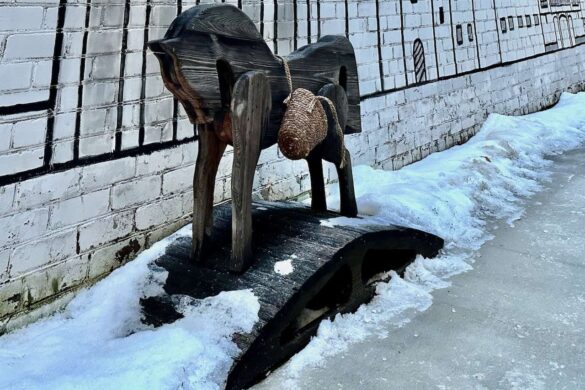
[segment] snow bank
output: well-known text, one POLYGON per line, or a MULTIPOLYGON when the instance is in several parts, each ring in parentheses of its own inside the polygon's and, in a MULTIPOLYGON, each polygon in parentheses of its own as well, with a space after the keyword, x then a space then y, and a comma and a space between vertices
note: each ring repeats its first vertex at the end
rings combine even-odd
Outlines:
MULTIPOLYGON (((354 174, 357 200, 362 219, 336 218, 322 221, 323 226, 367 224, 373 223, 411 227, 433 233, 445 239, 446 245, 440 256, 433 260, 419 258, 408 267, 403 280, 395 274, 389 282, 377 284, 377 295, 372 302, 359 308, 356 313, 338 316, 332 321, 323 321, 316 336, 307 347, 281 368, 279 378, 287 378, 284 388, 296 388, 295 381, 307 366, 320 366, 326 357, 345 351, 350 344, 357 342, 372 334, 387 337, 392 326, 401 326, 408 322, 415 312, 427 309, 432 303, 432 290, 449 286, 449 277, 471 269, 475 251, 491 237, 488 224, 498 219, 505 219, 510 223, 522 216, 522 200, 542 188, 541 183, 549 178, 551 162, 544 157, 579 147, 585 140, 585 93, 573 94, 564 93, 555 108, 517 118, 492 114, 477 135, 465 144, 430 156, 398 171, 384 171, 365 166, 355 167, 354 174)), ((328 204, 338 208, 338 186, 332 184, 328 204)))
MULTIPOLYGON (((174 235, 156 244, 132 262, 117 270, 96 285, 78 295, 63 312, 18 331, 0 337, 0 389, 35 389, 39 388, 66 389, 220 389, 238 348, 230 339, 235 332, 249 332, 258 319, 259 303, 250 290, 226 292, 203 300, 179 299, 179 309, 185 317, 172 324, 153 329, 140 323, 139 297, 153 296, 159 292, 167 274, 159 269, 153 269, 152 261, 162 253, 174 235)), ((187 235, 188 226, 176 234, 187 235)))
MULTIPOLYGON (((522 215, 521 199, 537 191, 548 176, 549 163, 544 156, 577 147, 585 140, 585 94, 564 94, 557 106, 545 112, 521 117, 491 116, 477 136, 464 145, 436 154, 396 172, 386 172, 362 166, 354 170, 358 202, 363 218, 359 220, 340 218, 324 221, 325 225, 367 223, 379 223, 412 227, 434 233, 446 239, 447 245, 440 258, 430 260, 419 258, 407 270, 403 280, 394 274, 390 282, 377 285, 378 294, 370 304, 363 306, 354 314, 339 316, 333 321, 324 321, 312 342, 283 367, 292 387, 295 379, 307 365, 319 365, 323 357, 344 351, 349 344, 363 339, 366 335, 375 334, 386 337, 391 324, 400 326, 408 321, 413 312, 424 310, 432 303, 431 290, 448 286, 450 276, 470 269, 474 250, 490 238, 486 225, 495 218, 515 219, 522 215)), ((99 283, 78 295, 63 312, 0 338, 0 388, 122 389, 215 389, 222 388, 237 348, 230 338, 235 332, 249 332, 258 318, 259 303, 251 291, 231 291, 203 300, 178 297, 177 302, 185 318, 156 329, 140 324, 140 297, 153 296, 159 293, 166 274, 151 264, 174 237, 169 237, 141 254, 136 260, 117 270, 99 283)), ((293 258, 279 266, 280 272, 294 272, 294 262, 293 258)), ((329 201, 333 206, 338 194, 333 193, 329 201)), ((187 235, 187 227, 176 234, 187 235)))

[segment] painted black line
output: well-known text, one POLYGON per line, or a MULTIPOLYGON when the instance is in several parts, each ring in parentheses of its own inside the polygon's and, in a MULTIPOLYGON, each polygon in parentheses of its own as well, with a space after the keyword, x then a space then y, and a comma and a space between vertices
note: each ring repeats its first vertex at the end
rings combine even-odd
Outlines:
POLYGON ((473 24, 473 32, 475 39, 476 52, 477 52, 478 67, 480 68, 482 67, 481 62, 481 58, 480 54, 479 43, 477 37, 477 28, 476 17, 475 12, 476 14, 475 6, 475 2, 476 1, 472 0, 473 24))
POLYGON ((128 29, 130 10, 130 0, 125 1, 123 20, 122 44, 120 56, 118 91, 117 104, 117 121, 115 137, 115 151, 120 151, 122 144, 122 138, 124 102, 125 71, 128 34, 128 29))
POLYGON ((380 26, 381 26, 380 21, 380 0, 376 0, 375 4, 376 12, 377 34, 377 43, 378 61, 381 90, 385 90, 385 85, 383 65, 382 50, 382 34, 380 26))
POLYGON ((458 68, 456 52, 455 35, 453 20, 452 5, 452 0, 449 0, 449 4, 450 22, 451 27, 450 29, 452 41, 453 49, 453 54, 455 70, 455 73, 458 74, 458 68))
POLYGON ((321 37, 321 7, 320 0, 318 0, 316 1, 317 11, 317 39, 318 41, 321 37))
POLYGON ((406 58, 405 40, 404 27, 404 19, 403 4, 403 0, 400 0, 400 4, 401 30, 401 41, 403 56, 404 75, 405 77, 405 85, 408 86, 408 74, 406 58))
POLYGON ((81 116, 83 108, 83 89, 85 78, 86 57, 89 28, 91 9, 91 0, 87 0, 86 5, 85 26, 82 44, 82 52, 80 62, 80 67, 78 91, 77 114, 76 113, 75 129, 73 151, 73 156, 74 160, 79 159, 79 149, 81 129, 81 116))
POLYGON ((544 31, 544 24, 542 20, 542 12, 541 3, 540 1, 538 2, 539 12, 538 16, 539 20, 538 20, 540 27, 541 31, 543 40, 543 50, 546 51, 546 37, 544 31))
POLYGON ((274 35, 273 39, 274 53, 278 55, 278 5, 277 0, 272 1, 274 5, 273 20, 273 35, 274 35))
MULTIPOLYGON (((178 132, 178 125, 179 107, 179 103, 177 98, 173 96, 173 106, 172 129, 172 138, 174 141, 177 140, 178 132)), ((182 0, 177 0, 177 16, 181 14, 182 12, 182 0)), ((238 7, 240 7, 240 1, 239 3, 238 1, 238 7)))
POLYGON ((345 33, 347 38, 349 38, 349 7, 348 0, 345 0, 345 33))
POLYGON ((436 64, 436 71, 437 77, 440 77, 439 64, 436 36, 436 26, 435 13, 434 2, 432 1, 430 2, 431 6, 432 22, 433 26, 432 30, 433 34, 434 49, 434 53, 436 64))
POLYGON ((499 21, 500 20, 498 16, 496 5, 496 0, 493 0, 494 17, 495 17, 496 30, 498 37, 498 47, 500 59, 500 65, 503 61, 503 58, 501 46, 501 35, 500 31, 501 27, 499 21))
POLYGON ((293 0, 293 17, 294 21, 293 26, 293 49, 297 51, 298 45, 298 7, 297 0, 293 0))
MULTIPOLYGON (((42 101, 14 105, 8 106, 4 106, 0 107, 0 116, 19 114, 30 112, 46 110, 53 107, 50 100, 46 100, 42 101)), ((55 66, 55 61, 59 67, 59 61, 54 59, 53 59, 53 66, 55 66)), ((53 88, 53 81, 50 88, 53 88)))
POLYGON ((48 108, 53 111, 53 115, 49 115, 47 119, 47 126, 45 138, 45 145, 43 161, 43 167, 51 167, 51 163, 53 154, 53 141, 55 118, 55 114, 57 110, 57 97, 60 69, 61 64, 60 59, 62 53, 63 43, 63 28, 65 21, 67 0, 60 0, 57 18, 57 29, 53 54, 50 85, 49 90, 48 108))
POLYGON ((311 38, 312 33, 311 28, 312 30, 311 23, 311 5, 310 0, 308 0, 306 1, 307 5, 307 42, 309 45, 312 41, 312 36, 311 38))
POLYGON ((146 0, 146 6, 145 25, 143 39, 142 67, 141 72, 142 81, 141 88, 140 104, 139 129, 139 146, 143 146, 145 137, 145 113, 146 83, 147 54, 147 44, 149 40, 149 29, 151 13, 151 0, 146 0))
POLYGON ((157 151, 168 149, 195 141, 197 137, 192 137, 182 140, 163 143, 156 143, 110 153, 94 156, 83 157, 77 160, 72 160, 67 162, 50 165, 45 165, 39 168, 0 177, 0 187, 51 173, 55 173, 64 171, 75 168, 128 157, 133 157, 150 154, 157 151))
POLYGON ((264 39, 264 1, 261 1, 260 6, 260 34, 264 39))

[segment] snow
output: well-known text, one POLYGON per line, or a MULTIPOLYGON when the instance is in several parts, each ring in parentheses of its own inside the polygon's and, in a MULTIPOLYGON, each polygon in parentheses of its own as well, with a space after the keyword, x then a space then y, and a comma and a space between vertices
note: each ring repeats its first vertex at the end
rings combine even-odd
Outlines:
POLYGON ((294 270, 293 264, 291 259, 287 260, 281 261, 275 263, 274 266, 274 271, 279 274, 285 276, 291 274, 294 270))
MULTIPOLYGON (((511 224, 523 215, 522 200, 541 189, 541 184, 550 177, 550 161, 544 157, 579 147, 585 140, 585 93, 573 94, 564 93, 555 108, 524 116, 514 117, 492 114, 475 137, 464 144, 430 156, 398 171, 384 171, 361 165, 354 169, 355 188, 361 219, 352 219, 343 217, 320 221, 325 226, 372 224, 396 225, 415 228, 435 234, 445 239, 445 248, 436 259, 417 258, 407 269, 403 279, 394 273, 389 282, 378 284, 376 297, 367 305, 361 306, 355 313, 336 316, 333 320, 324 320, 309 345, 280 368, 279 378, 287 379, 277 387, 297 389, 296 380, 307 367, 322 366, 327 357, 345 352, 350 344, 358 342, 371 335, 387 338, 393 326, 405 326, 416 312, 426 310, 432 303, 432 290, 450 286, 449 277, 471 270, 475 251, 492 238, 488 227, 497 220, 504 220, 511 224)), ((507 377, 512 387, 527 384, 538 386, 538 380, 513 372, 507 377)), ((338 207, 338 187, 332 184, 327 202, 333 207, 338 207)))
POLYGON ((60 313, 15 332, 0 337, 0 389, 50 388, 55 389, 97 389, 112 388, 135 389, 165 389, 169 388, 220 389, 238 348, 230 339, 235 332, 249 332, 258 318, 259 304, 252 292, 247 290, 226 292, 203 300, 195 300, 188 297, 177 297, 177 307, 185 317, 172 324, 155 329, 141 324, 139 298, 156 295, 166 278, 166 273, 151 264, 176 235, 187 235, 187 227, 172 236, 156 244, 132 262, 117 270, 93 287, 82 292, 60 313))
MULTIPOLYGON (((491 115, 478 134, 467 143, 430 156, 399 171, 389 172, 361 166, 355 168, 354 175, 359 208, 362 214, 360 219, 337 218, 321 222, 327 226, 372 223, 413 227, 436 234, 446 239, 446 247, 438 258, 430 260, 419 257, 406 271, 403 279, 392 272, 390 282, 377 284, 377 297, 351 314, 339 315, 332 321, 322 321, 316 336, 305 349, 293 357, 282 369, 288 379, 284 386, 295 388, 295 380, 307 366, 321 365, 326 357, 342 352, 352 343, 362 340, 368 335, 389 336, 390 325, 403 326, 417 312, 427 309, 432 303, 432 290, 449 286, 449 277, 472 269, 474 251, 491 238, 488 225, 497 218, 512 222, 522 216, 522 199, 538 191, 549 176, 550 163, 545 156, 575 148, 585 140, 585 93, 563 94, 559 103, 550 110, 521 117, 491 115)), ((157 295, 167 275, 152 263, 175 236, 171 236, 144 252, 134 261, 122 267, 94 286, 81 292, 63 311, 27 327, 0 337, 0 388, 57 388, 61 389, 144 388, 163 389, 172 388, 221 389, 238 348, 231 340, 232 334, 250 331, 258 319, 259 304, 252 291, 230 291, 202 300, 174 296, 177 308, 186 316, 172 324, 153 329, 140 323, 140 298, 157 295)), ((538 384, 538 378, 527 378, 520 373, 511 372, 507 379, 510 384, 538 384)), ((275 272, 293 272, 293 256, 281 262, 275 272)), ((334 207, 337 199, 336 186, 330 186, 331 195, 327 202, 334 207)), ((188 235, 188 226, 175 235, 188 235)))

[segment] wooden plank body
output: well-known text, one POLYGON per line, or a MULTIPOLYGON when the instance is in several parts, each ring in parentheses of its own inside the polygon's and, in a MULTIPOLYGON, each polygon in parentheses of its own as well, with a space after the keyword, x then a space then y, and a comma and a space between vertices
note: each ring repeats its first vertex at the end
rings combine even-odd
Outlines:
MULTIPOLYGON (((174 20, 163 39, 149 42, 149 46, 160 62, 162 76, 166 86, 184 106, 192 122, 200 125, 200 144, 195 173, 194 186, 193 243, 192 259, 199 262, 206 256, 208 239, 214 224, 211 210, 214 182, 219 160, 227 144, 234 145, 234 159, 232 169, 232 192, 233 204, 231 272, 243 272, 253 262, 251 213, 250 209, 253 178, 260 151, 275 144, 286 107, 284 101, 291 91, 289 85, 283 61, 272 53, 253 23, 239 8, 226 4, 209 4, 196 6, 181 14, 174 20)), ((325 36, 316 43, 304 47, 290 54, 286 59, 292 78, 293 88, 303 88, 331 100, 335 110, 324 104, 329 126, 326 139, 315 147, 307 158, 312 178, 315 210, 326 210, 325 193, 320 161, 324 159, 335 164, 340 178, 341 214, 354 218, 357 214, 351 169, 350 156, 344 146, 343 135, 361 131, 359 84, 354 50, 348 39, 342 36, 325 36), (334 118, 333 111, 337 112, 338 123, 334 118)))
MULTIPOLYGON (((159 60, 166 85, 183 104, 193 123, 210 123, 225 112, 227 96, 222 97, 222 79, 234 81, 248 71, 264 72, 270 83, 272 95, 272 108, 268 125, 261 144, 262 150, 276 143, 278 132, 285 108, 283 102, 290 92, 282 62, 271 51, 247 15, 236 7, 226 4, 194 6, 176 18, 163 39, 149 42, 149 46, 159 60)), ((348 99, 348 115, 345 134, 361 132, 359 83, 354 49, 348 39, 342 36, 325 36, 316 43, 305 46, 286 57, 292 74, 294 88, 305 88, 316 94, 327 83, 339 84, 345 89, 348 99)))

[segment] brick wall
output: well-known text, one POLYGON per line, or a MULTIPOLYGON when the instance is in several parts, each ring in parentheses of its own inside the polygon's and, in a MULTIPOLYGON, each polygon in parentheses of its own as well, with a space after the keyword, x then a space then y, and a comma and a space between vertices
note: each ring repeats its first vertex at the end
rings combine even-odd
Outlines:
MULTIPOLYGON (((160 37, 178 12, 195 5, 195 1, 126 0, 121 2, 58 0, 47 1, 15 0, 0 3, 0 328, 8 319, 109 273, 148 246, 188 222, 192 200, 192 179, 197 149, 196 132, 173 97, 164 89, 155 58, 145 50, 145 41, 160 37)), ((355 164, 367 164, 392 170, 464 141, 474 134, 489 113, 524 114, 553 104, 562 91, 584 89, 585 59, 583 16, 580 3, 555 5, 536 0, 506 1, 473 1, 317 0, 242 1, 240 5, 255 22, 271 49, 283 55, 326 34, 346 34, 354 45, 358 61, 362 103, 363 134, 346 137, 355 164)), ((294 197, 311 190, 305 163, 284 160, 275 147, 262 152, 255 180, 255 196, 273 200, 294 197)), ((230 199, 232 152, 229 148, 221 163, 216 185, 215 202, 230 199)), ((327 181, 336 181, 335 170, 328 166, 325 173, 327 181)))

